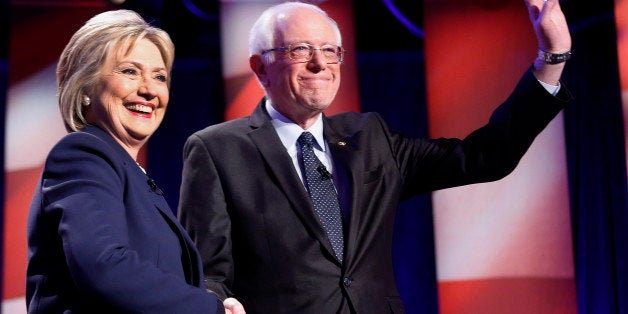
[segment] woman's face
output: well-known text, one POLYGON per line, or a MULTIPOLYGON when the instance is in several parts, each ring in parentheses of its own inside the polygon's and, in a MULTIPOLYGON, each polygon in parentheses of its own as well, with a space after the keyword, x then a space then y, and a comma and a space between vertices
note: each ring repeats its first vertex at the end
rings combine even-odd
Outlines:
POLYGON ((89 95, 92 101, 87 113, 87 122, 101 127, 116 139, 125 149, 135 151, 139 149, 157 129, 163 119, 169 99, 169 89, 167 83, 167 77, 168 73, 161 54, 157 46, 147 39, 140 39, 126 54, 127 46, 121 46, 111 54, 101 70, 99 81, 94 95, 89 95))

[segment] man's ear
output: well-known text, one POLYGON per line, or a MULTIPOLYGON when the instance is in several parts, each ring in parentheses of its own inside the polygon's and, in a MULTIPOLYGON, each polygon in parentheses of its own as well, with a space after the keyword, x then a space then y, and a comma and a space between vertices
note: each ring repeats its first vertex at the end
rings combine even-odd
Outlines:
POLYGON ((250 67, 257 77, 258 79, 262 84, 262 85, 266 86, 267 82, 266 77, 267 79, 267 75, 265 65, 263 62, 262 57, 259 55, 252 55, 249 59, 249 61, 250 67))

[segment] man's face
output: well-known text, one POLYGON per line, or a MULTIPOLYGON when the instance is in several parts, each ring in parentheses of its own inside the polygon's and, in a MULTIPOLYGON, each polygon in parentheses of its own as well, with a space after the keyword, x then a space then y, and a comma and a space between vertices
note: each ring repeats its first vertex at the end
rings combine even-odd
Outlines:
MULTIPOLYGON (((328 107, 333 100, 338 90, 340 82, 340 63, 329 63, 331 58, 325 57, 325 51, 316 48, 335 47, 339 45, 334 30, 327 19, 318 13, 307 9, 298 9, 290 12, 280 18, 275 39, 275 47, 285 47, 289 45, 308 44, 314 48, 312 58, 308 61, 300 61, 291 59, 287 50, 274 51, 276 62, 266 65, 266 74, 265 81, 267 93, 276 109, 283 114, 290 118, 316 115, 328 107)), ((329 49, 326 54, 329 56, 329 49)))

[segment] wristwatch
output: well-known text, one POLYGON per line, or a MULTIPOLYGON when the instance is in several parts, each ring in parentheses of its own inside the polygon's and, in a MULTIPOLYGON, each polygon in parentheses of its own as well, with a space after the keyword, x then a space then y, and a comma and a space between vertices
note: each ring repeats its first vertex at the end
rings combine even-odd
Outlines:
POLYGON ((556 64, 564 62, 570 59, 572 54, 571 51, 556 54, 547 52, 540 49, 538 51, 538 58, 543 61, 549 64, 556 64))

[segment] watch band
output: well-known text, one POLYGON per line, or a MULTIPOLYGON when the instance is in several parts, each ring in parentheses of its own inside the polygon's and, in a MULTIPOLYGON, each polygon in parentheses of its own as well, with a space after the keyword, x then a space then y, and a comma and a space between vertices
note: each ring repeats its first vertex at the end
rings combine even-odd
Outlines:
POLYGON ((556 54, 547 52, 540 49, 538 51, 538 58, 544 62, 548 63, 549 64, 556 64, 564 62, 570 59, 572 55, 571 51, 556 54))

